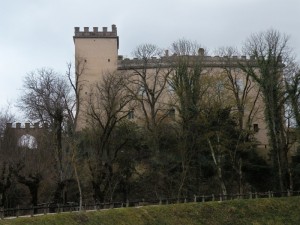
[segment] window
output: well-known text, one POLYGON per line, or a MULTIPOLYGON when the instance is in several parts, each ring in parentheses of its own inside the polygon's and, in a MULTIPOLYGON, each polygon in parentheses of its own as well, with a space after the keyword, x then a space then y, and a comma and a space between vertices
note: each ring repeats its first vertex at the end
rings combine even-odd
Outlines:
POLYGON ((139 88, 138 94, 140 95, 144 95, 145 91, 145 87, 141 85, 139 88))
POLYGON ((134 110, 130 110, 128 113, 128 119, 134 119, 134 110))
POLYGON ((236 86, 239 92, 241 92, 244 88, 243 80, 241 79, 236 79, 236 86))
POLYGON ((167 83, 167 88, 168 92, 173 93, 174 93, 174 88, 171 84, 167 83))
POLYGON ((175 110, 176 109, 172 108, 168 111, 168 116, 173 119, 175 119, 175 110))
POLYGON ((256 134, 259 130, 258 124, 253 124, 253 129, 256 134))
POLYGON ((216 83, 216 89, 218 93, 222 92, 224 89, 224 82, 222 80, 218 80, 216 83))

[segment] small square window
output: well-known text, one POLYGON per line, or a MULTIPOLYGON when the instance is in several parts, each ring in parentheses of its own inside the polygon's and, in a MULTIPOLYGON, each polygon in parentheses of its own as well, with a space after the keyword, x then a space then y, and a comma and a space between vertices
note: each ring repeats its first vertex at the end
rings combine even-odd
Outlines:
POLYGON ((174 93, 174 88, 171 84, 167 84, 167 88, 168 92, 173 93, 174 93))
POLYGON ((176 109, 172 108, 168 111, 168 116, 173 119, 175 119, 175 110, 176 109))
POLYGON ((240 92, 244 90, 244 86, 243 81, 242 79, 236 79, 236 87, 238 90, 240 92))
POLYGON ((128 119, 134 119, 134 110, 130 110, 128 113, 128 119))
POLYGON ((140 86, 138 92, 139 95, 144 95, 144 94, 146 90, 144 86, 140 86))
POLYGON ((216 88, 217 92, 222 92, 224 89, 224 82, 220 80, 219 79, 216 83, 216 88))
POLYGON ((253 124, 253 129, 256 134, 259 130, 258 124, 253 124))

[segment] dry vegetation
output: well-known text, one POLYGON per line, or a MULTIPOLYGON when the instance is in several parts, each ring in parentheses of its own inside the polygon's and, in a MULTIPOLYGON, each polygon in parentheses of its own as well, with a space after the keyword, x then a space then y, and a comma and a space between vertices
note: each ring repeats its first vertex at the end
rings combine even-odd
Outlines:
POLYGON ((223 202, 195 203, 178 204, 163 206, 151 206, 136 208, 126 208, 105 210, 94 212, 66 213, 28 218, 21 218, 9 220, 4 220, 0 221, 1 225, 33 224, 56 225, 64 224, 109 225, 115 224, 138 225, 144 225, 148 224, 154 225, 165 224, 179 225, 186 224, 186 225, 217 224, 299 224, 300 220, 300 216, 299 212, 300 206, 300 197, 290 197, 292 198, 268 199, 242 200, 238 200, 223 202))

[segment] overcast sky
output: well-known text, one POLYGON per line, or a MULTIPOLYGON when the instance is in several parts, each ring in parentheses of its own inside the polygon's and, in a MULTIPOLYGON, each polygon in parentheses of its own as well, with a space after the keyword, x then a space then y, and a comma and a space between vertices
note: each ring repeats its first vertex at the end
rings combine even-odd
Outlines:
POLYGON ((124 1, 116 0, 2 0, 0 8, 0 108, 6 106, 8 101, 14 106, 21 92, 23 78, 29 72, 41 67, 49 67, 64 75, 67 62, 74 61, 74 44, 72 38, 75 26, 101 27, 106 26, 110 29, 112 24, 116 24, 120 41, 119 54, 128 56, 137 45, 144 43, 151 43, 163 48, 169 47, 172 42, 180 38, 184 38, 195 41, 208 48, 212 53, 214 49, 223 46, 235 46, 239 47, 248 36, 253 33, 273 28, 290 36, 290 45, 300 57, 300 0, 150 0, 130 0, 124 1))

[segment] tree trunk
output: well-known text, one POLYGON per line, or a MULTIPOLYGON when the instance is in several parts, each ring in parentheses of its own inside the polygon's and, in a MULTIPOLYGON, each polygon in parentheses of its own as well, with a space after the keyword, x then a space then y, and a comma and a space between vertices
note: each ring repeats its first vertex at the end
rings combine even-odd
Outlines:
POLYGON ((216 159, 216 157, 214 149, 209 138, 207 138, 208 143, 210 148, 212 157, 215 165, 216 167, 218 178, 220 183, 221 191, 222 189, 222 194, 226 196, 227 194, 227 190, 223 179, 222 172, 222 168, 220 164, 219 159, 216 159))

